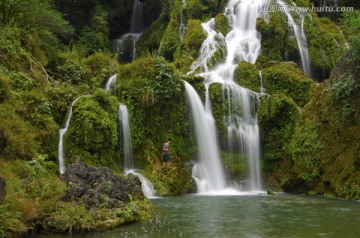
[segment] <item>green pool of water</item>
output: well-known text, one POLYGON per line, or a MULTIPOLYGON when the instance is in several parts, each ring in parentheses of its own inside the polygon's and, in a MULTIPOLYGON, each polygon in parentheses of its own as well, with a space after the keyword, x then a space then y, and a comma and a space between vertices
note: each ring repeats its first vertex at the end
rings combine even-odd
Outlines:
MULTIPOLYGON (((151 200, 156 207, 154 216, 150 221, 125 225, 115 229, 99 232, 88 233, 80 235, 72 235, 73 238, 84 237, 93 238, 98 237, 107 238, 146 237, 151 238, 174 237, 202 237, 206 238, 219 237, 272 238, 295 238, 330 237, 339 238, 360 237, 360 202, 325 198, 293 195, 259 196, 189 196, 185 196, 164 198, 151 200)), ((36 237, 50 238, 67 237, 66 235, 37 235, 36 237)))

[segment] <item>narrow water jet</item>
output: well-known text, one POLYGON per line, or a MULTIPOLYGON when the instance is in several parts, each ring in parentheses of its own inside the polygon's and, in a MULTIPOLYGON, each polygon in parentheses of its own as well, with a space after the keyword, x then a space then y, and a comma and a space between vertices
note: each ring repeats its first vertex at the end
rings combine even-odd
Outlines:
POLYGON ((133 149, 132 145, 131 138, 130 124, 129 115, 126 105, 120 104, 119 107, 119 115, 118 115, 120 127, 120 137, 122 140, 122 149, 124 161, 123 166, 125 170, 134 168, 133 159, 133 149))
POLYGON ((301 59, 301 64, 303 71, 307 76, 311 77, 311 73, 310 60, 308 49, 307 40, 304 30, 305 17, 307 13, 303 11, 299 10, 300 11, 291 11, 290 13, 290 9, 296 9, 296 7, 295 2, 292 8, 287 7, 286 3, 284 1, 280 0, 276 0, 278 5, 282 7, 282 9, 284 9, 283 13, 285 13, 288 19, 288 23, 294 33, 298 46, 301 59), (300 24, 297 24, 295 20, 291 14, 292 12, 296 13, 296 14, 300 21, 300 24))
POLYGON ((141 187, 143 192, 146 197, 151 198, 155 198, 156 196, 156 191, 154 188, 153 184, 141 174, 137 172, 133 169, 131 170, 126 170, 125 173, 126 175, 131 174, 132 174, 140 179, 141 183, 141 187))
POLYGON ((67 131, 69 127, 71 116, 72 118, 72 109, 74 105, 81 97, 81 96, 77 98, 71 103, 71 104, 68 112, 65 124, 65 127, 60 129, 59 134, 58 154, 59 164, 59 168, 60 174, 63 174, 65 171, 64 155, 63 148, 63 137, 67 131))
POLYGON ((114 88, 117 78, 117 74, 115 74, 111 76, 106 83, 104 89, 109 92, 112 91, 112 93, 115 91, 114 88))

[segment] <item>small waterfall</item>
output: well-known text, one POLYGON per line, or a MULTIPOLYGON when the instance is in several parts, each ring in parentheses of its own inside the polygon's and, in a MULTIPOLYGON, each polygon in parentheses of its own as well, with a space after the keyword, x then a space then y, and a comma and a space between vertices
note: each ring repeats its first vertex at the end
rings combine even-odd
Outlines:
POLYGON ((132 51, 127 53, 131 54, 131 61, 134 61, 136 57, 136 43, 139 39, 145 27, 144 20, 144 3, 143 3, 138 0, 134 0, 134 2, 132 12, 132 16, 130 25, 130 29, 129 33, 123 35, 118 39, 114 41, 114 47, 115 51, 119 51, 123 53, 130 47, 131 47, 132 51))
MULTIPOLYGON (((210 154, 200 158, 200 164, 193 167, 193 175, 209 177, 209 180, 213 179, 221 185, 217 186, 222 188, 226 187, 222 170, 221 162, 209 162, 220 160, 216 139, 215 128, 213 133, 209 134, 209 129, 203 129, 205 122, 215 127, 211 113, 211 104, 208 89, 212 83, 219 83, 223 85, 223 95, 228 101, 228 115, 225 116, 224 121, 227 131, 227 136, 228 146, 227 151, 241 155, 242 154, 246 155, 248 166, 248 180, 246 189, 254 192, 258 192, 262 189, 262 185, 260 169, 260 146, 259 131, 257 119, 257 112, 260 102, 260 94, 247 89, 240 86, 234 82, 234 72, 238 64, 244 60, 251 63, 255 62, 261 51, 261 42, 260 35, 256 30, 256 19, 264 14, 262 10, 265 4, 269 4, 270 0, 255 0, 251 1, 243 0, 230 0, 226 6, 224 14, 227 17, 230 24, 231 30, 225 37, 215 31, 215 22, 213 18, 207 22, 202 24, 203 30, 207 33, 207 37, 201 47, 199 57, 192 65, 190 74, 197 72, 197 74, 205 78, 206 95, 205 110, 201 105, 200 98, 196 107, 192 105, 192 112, 198 114, 196 118, 204 117, 199 123, 195 123, 198 137, 202 136, 206 137, 198 142, 199 150, 204 150, 206 154, 210 148, 216 150, 210 154), (219 50, 226 54, 225 62, 214 62, 214 56, 219 50), (210 146, 200 144, 207 139, 214 140, 215 145, 210 146), (219 171, 212 171, 213 167, 220 167, 219 171), (207 163, 215 163, 210 166, 207 163)), ((186 90, 195 93, 186 83, 186 90)), ((201 180, 202 183, 197 185, 204 187, 204 180, 201 180)))
POLYGON ((119 122, 121 130, 120 131, 120 139, 121 137, 123 142, 122 145, 124 160, 124 165, 123 165, 125 169, 132 169, 134 168, 133 161, 133 152, 131 140, 130 123, 128 111, 126 105, 120 104, 119 107, 119 122))
POLYGON ((117 76, 117 74, 115 74, 111 76, 106 83, 104 89, 109 92, 110 91, 112 91, 112 93, 115 91, 114 88, 116 82, 117 76))
POLYGON ((263 84, 263 81, 262 70, 259 71, 260 85, 260 93, 262 94, 266 93, 265 92, 263 84))
POLYGON ((114 41, 114 47, 116 51, 125 52, 130 46, 131 50, 131 61, 134 61, 136 57, 136 43, 139 39, 141 35, 141 33, 128 33, 122 36, 118 39, 114 41))
POLYGON ((180 40, 182 40, 186 30, 186 26, 184 13, 184 9, 186 5, 186 0, 182 0, 182 6, 180 14, 180 19, 179 36, 180 40))
POLYGON ((60 174, 63 174, 65 171, 64 157, 63 148, 63 137, 64 135, 67 131, 69 127, 70 121, 72 114, 72 109, 74 105, 81 97, 81 96, 77 98, 71 103, 65 123, 65 127, 60 129, 59 133, 59 137, 58 152, 59 166, 60 174))
POLYGON ((153 198, 156 197, 156 192, 152 183, 148 180, 141 174, 137 172, 134 170, 129 170, 125 171, 125 175, 132 174, 139 178, 141 182, 141 184, 142 190, 145 196, 149 198, 153 198))
MULTIPOLYGON (((294 19, 289 10, 290 8, 281 0, 276 0, 279 6, 281 6, 284 10, 283 12, 285 13, 288 19, 288 23, 291 28, 292 28, 298 45, 299 51, 301 58, 302 67, 303 71, 307 76, 311 77, 310 59, 308 50, 307 39, 304 30, 305 16, 306 12, 302 11, 295 11, 296 14, 300 21, 300 26, 296 23, 294 19)), ((294 7, 290 9, 295 9, 296 6, 294 2, 294 7)))
POLYGON ((217 192, 226 189, 225 176, 219 153, 215 124, 215 121, 212 116, 211 112, 207 112, 196 92, 191 85, 185 82, 186 91, 191 110, 196 132, 200 164, 194 166, 192 174, 198 186, 198 192, 202 193, 212 191, 217 192))
POLYGON ((130 27, 130 33, 140 33, 143 31, 144 27, 144 3, 143 3, 138 0, 134 0, 134 4, 133 6, 131 22, 130 27))

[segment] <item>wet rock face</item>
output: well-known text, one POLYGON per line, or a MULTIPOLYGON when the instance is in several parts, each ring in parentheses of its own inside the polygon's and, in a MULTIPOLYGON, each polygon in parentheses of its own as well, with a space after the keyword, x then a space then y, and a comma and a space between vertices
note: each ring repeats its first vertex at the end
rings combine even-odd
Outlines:
POLYGON ((2 203, 5 198, 6 192, 6 180, 4 178, 0 177, 0 203, 2 203))
POLYGON ((133 200, 143 200, 145 197, 141 189, 141 181, 136 176, 130 176, 126 178, 121 177, 112 173, 111 169, 104 167, 98 168, 90 166, 81 162, 77 162, 67 167, 67 168, 62 177, 65 181, 67 185, 67 190, 64 196, 60 197, 62 201, 68 201, 75 200, 84 202, 89 207, 104 205, 109 208, 120 207, 124 206, 124 204, 133 200))

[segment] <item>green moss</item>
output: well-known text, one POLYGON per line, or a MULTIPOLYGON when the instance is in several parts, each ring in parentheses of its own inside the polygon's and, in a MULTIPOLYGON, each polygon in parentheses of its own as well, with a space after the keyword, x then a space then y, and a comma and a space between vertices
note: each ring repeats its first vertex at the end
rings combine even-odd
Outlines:
POLYGON ((192 19, 188 21, 187 31, 184 35, 183 41, 186 49, 186 50, 191 58, 187 59, 193 61, 197 58, 199 50, 203 42, 206 38, 206 35, 201 25, 201 21, 199 20, 192 20, 192 19))
POLYGON ((237 67, 235 70, 234 75, 234 80, 240 85, 254 91, 260 91, 261 84, 259 75, 259 71, 257 70, 256 66, 252 64, 245 61, 242 61, 237 67))
POLYGON ((280 63, 273 66, 263 69, 262 73, 263 77, 263 83, 267 93, 273 94, 277 94, 281 93, 291 98, 301 107, 305 105, 310 99, 313 93, 315 87, 315 83, 298 69, 294 64, 290 63, 280 63))
POLYGON ((291 54, 294 50, 294 45, 289 38, 288 25, 286 17, 280 12, 270 13, 270 20, 268 24, 264 19, 260 18, 257 19, 256 26, 257 30, 261 33, 262 54, 263 54, 272 60, 280 61, 284 59, 285 53, 286 52, 291 54))
POLYGON ((294 133, 295 125, 297 119, 300 113, 298 108, 292 99, 282 94, 275 94, 268 97, 263 97, 261 101, 258 117, 260 132, 262 137, 264 165, 264 169, 270 180, 273 178, 280 181, 282 174, 286 173, 286 168, 291 157, 290 148, 290 142, 294 133))
POLYGON ((314 18, 313 22, 307 21, 305 29, 308 38, 309 50, 309 54, 311 62, 315 67, 329 70, 333 68, 346 51, 346 44, 345 39, 343 35, 340 31, 337 25, 327 18, 314 18))
POLYGON ((11 96, 10 85, 10 79, 4 74, 0 72, 0 103, 2 103, 6 100, 11 96))

